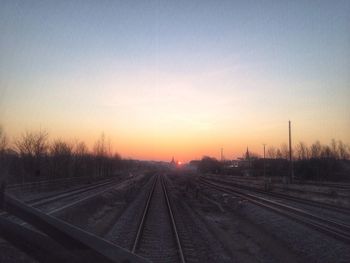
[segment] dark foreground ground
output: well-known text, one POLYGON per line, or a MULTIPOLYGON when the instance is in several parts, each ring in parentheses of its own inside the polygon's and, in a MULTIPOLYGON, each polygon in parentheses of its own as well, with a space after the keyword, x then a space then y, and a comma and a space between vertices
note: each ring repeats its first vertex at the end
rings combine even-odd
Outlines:
MULTIPOLYGON (((186 262, 350 262, 350 246, 348 242, 320 231, 296 220, 255 204, 244 197, 226 193, 201 183, 200 178, 219 183, 218 179, 224 181, 226 186, 233 184, 245 193, 257 194, 252 189, 248 190, 247 186, 259 189, 265 188, 260 179, 235 178, 228 176, 216 178, 211 175, 203 175, 174 172, 146 174, 141 173, 130 177, 123 177, 112 187, 104 187, 105 191, 87 192, 72 196, 38 207, 42 211, 110 241, 119 246, 131 251, 148 196, 156 176, 164 178, 180 240, 186 262)), ((147 223, 144 232, 148 235, 135 252, 155 262, 181 262, 174 251, 172 231, 164 235, 168 228, 169 220, 164 207, 164 202, 159 202, 163 197, 160 182, 156 189, 149 213, 154 225, 147 223)), ((350 190, 346 189, 320 187, 315 185, 303 185, 283 187, 277 184, 270 191, 337 206, 349 207, 350 190)), ((293 206, 326 219, 330 219, 347 226, 350 221, 350 214, 335 211, 325 208, 290 202, 279 198, 267 197, 274 201, 293 206)), ((14 247, 5 240, 0 239, 0 262, 37 262, 32 257, 14 247)), ((12 192, 23 200, 29 200, 54 194, 58 195, 64 189, 51 189, 47 191, 12 192)))

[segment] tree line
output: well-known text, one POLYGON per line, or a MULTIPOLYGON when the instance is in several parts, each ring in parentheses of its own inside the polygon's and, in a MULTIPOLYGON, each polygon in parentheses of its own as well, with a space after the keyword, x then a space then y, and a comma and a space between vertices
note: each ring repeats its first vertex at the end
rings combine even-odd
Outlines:
POLYGON ((48 132, 44 130, 34 131, 27 131, 10 141, 0 126, 0 180, 5 179, 10 182, 22 182, 46 179, 55 179, 69 177, 87 176, 93 178, 112 176, 117 169, 121 169, 131 164, 130 160, 122 160, 121 156, 117 153, 113 153, 111 143, 103 133, 96 141, 90 151, 85 142, 77 140, 73 142, 68 142, 61 139, 50 140, 48 132))
MULTIPOLYGON (((339 160, 346 160, 350 158, 350 147, 344 143, 340 140, 332 139, 330 145, 322 144, 318 141, 315 142, 309 146, 305 142, 300 142, 293 147, 292 155, 294 160, 305 160, 314 159, 331 158, 339 160)), ((280 158, 289 159, 289 149, 286 144, 282 144, 280 148, 268 147, 266 154, 268 158, 276 159, 280 158)))
MULTIPOLYGON (((333 181, 346 180, 350 180, 350 146, 339 140, 332 139, 330 144, 321 144, 318 140, 309 146, 305 142, 300 142, 295 145, 292 150, 293 168, 295 178, 301 180, 328 180, 333 181)), ((191 161, 190 164, 196 166, 200 172, 207 173, 228 174, 242 175, 247 173, 252 175, 261 176, 264 174, 264 164, 266 176, 272 176, 277 177, 288 176, 290 171, 289 154, 289 148, 286 144, 282 144, 279 148, 272 146, 268 147, 265 156, 265 161, 263 155, 251 152, 249 152, 249 157, 244 153, 240 159, 240 165, 234 167, 231 160, 227 160, 223 162, 211 157, 205 156, 200 160, 191 161)))

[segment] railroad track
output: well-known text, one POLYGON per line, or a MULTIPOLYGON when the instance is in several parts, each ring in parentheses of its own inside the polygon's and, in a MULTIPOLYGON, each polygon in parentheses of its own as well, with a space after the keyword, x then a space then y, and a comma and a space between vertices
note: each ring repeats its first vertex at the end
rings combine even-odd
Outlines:
MULTIPOLYGON (((126 181, 122 180, 122 181, 109 180, 105 181, 91 185, 76 188, 64 191, 56 195, 52 195, 27 202, 31 206, 37 209, 42 210, 43 205, 49 204, 50 208, 43 212, 47 215, 51 215, 64 210, 75 206, 83 202, 93 198, 111 190, 117 186, 126 181)), ((7 218, 21 226, 28 225, 27 223, 18 218, 11 215, 6 212, 0 210, 0 217, 7 218)), ((5 239, 0 238, 0 246, 6 247, 12 245, 8 243, 5 239)), ((32 229, 31 225, 29 225, 29 229, 32 229)))
POLYGON ((26 203, 32 206, 37 207, 42 206, 46 204, 62 200, 63 199, 81 195, 84 194, 88 194, 86 195, 92 194, 96 191, 98 191, 102 189, 105 189, 105 187, 109 188, 109 186, 114 186, 119 183, 114 180, 110 180, 102 182, 93 184, 93 185, 84 186, 66 190, 63 191, 58 194, 51 194, 42 198, 38 198, 30 200, 30 201, 26 203))
POLYGON ((173 212, 168 194, 166 185, 163 176, 157 176, 155 179, 150 192, 139 224, 137 233, 131 251, 154 262, 180 262, 184 263, 185 259, 173 212))
MULTIPOLYGON (((78 204, 93 198, 106 192, 111 190, 122 182, 116 182, 113 180, 109 180, 103 182, 92 185, 76 188, 69 190, 64 191, 58 194, 48 196, 40 198, 26 202, 30 206, 43 211, 45 214, 50 215, 64 210, 74 206, 78 204), (50 206, 45 208, 45 205, 49 205, 50 206), (55 203, 57 205, 51 205, 55 203)), ((0 216, 13 217, 4 211, 0 211, 0 216)), ((14 218, 15 221, 19 221, 19 225, 26 225, 26 223, 14 218)))
MULTIPOLYGON (((112 180, 105 180, 102 182, 91 185, 80 187, 76 187, 72 189, 65 190, 58 193, 43 197, 32 200, 26 203, 32 207, 41 210, 44 205, 49 205, 49 208, 46 208, 44 212, 47 215, 51 215, 60 211, 67 209, 87 200, 91 199, 106 192, 111 190, 122 182, 112 180)), ((27 225, 27 223, 11 215, 4 211, 0 211, 0 217, 8 218, 13 221, 22 226, 27 225)), ((0 245, 5 243, 4 247, 8 246, 7 240, 0 238, 0 245)))
POLYGON ((265 208, 296 221, 335 238, 344 242, 350 244, 350 226, 345 224, 340 223, 327 219, 325 219, 316 215, 301 209, 267 199, 263 197, 252 194, 245 193, 238 190, 229 186, 211 182, 200 178, 200 183, 206 186, 217 190, 223 192, 240 197, 252 203, 261 207, 265 208))
MULTIPOLYGON (((319 186, 324 187, 335 188, 343 190, 350 190, 350 183, 344 182, 341 183, 337 182, 333 182, 313 181, 308 181, 294 180, 293 183, 299 185, 319 186)), ((230 174, 229 178, 237 182, 242 182, 246 183, 249 182, 256 182, 263 183, 263 178, 259 177, 252 177, 232 176, 230 174)), ((275 178, 276 177, 272 178, 272 183, 283 183, 283 182, 281 178, 275 178)))
POLYGON ((23 220, 19 225, 14 221, 1 217, 0 223, 1 227, 0 231, 5 239, 0 238, 1 249, 7 249, 13 245, 26 252, 32 258, 41 262, 133 262, 147 262, 146 260, 123 249, 93 234, 78 228, 57 218, 48 216, 53 213, 69 207, 110 190, 121 183, 117 182, 101 190, 96 191, 92 194, 79 199, 54 209, 48 213, 39 212, 38 210, 26 205, 17 199, 7 194, 4 195, 2 200, 5 210, 23 220), (28 224, 25 222, 29 222, 29 227, 20 227, 20 225, 28 224), (61 245, 57 247, 57 242, 61 245), (35 226, 36 230, 31 229, 35 226))
POLYGON ((91 181, 91 177, 84 176, 80 176, 78 177, 62 178, 50 180, 43 180, 31 182, 13 184, 9 184, 5 187, 9 190, 20 190, 22 191, 27 190, 32 190, 37 188, 55 186, 55 187, 60 186, 72 185, 72 184, 76 183, 87 182, 91 181))
MULTIPOLYGON (((39 208, 40 206, 62 200, 63 199, 81 195, 81 194, 85 193, 90 194, 88 193, 92 193, 96 190, 102 189, 106 186, 111 184, 114 185, 113 180, 107 180, 109 181, 105 181, 91 185, 83 186, 65 190, 61 191, 58 193, 51 194, 36 198, 25 201, 25 203, 33 207, 39 208)), ((1 216, 4 213, 0 213, 1 216)))
POLYGON ((304 184, 317 186, 321 186, 325 187, 334 188, 342 190, 350 190, 350 184, 346 183, 318 183, 314 184, 312 183, 308 183, 300 182, 300 184, 304 184))
POLYGON ((302 204, 304 204, 315 207, 319 208, 326 209, 336 212, 348 215, 350 215, 350 209, 348 208, 315 201, 311 200, 307 200, 302 198, 295 197, 293 196, 280 193, 269 192, 249 186, 240 184, 233 181, 217 179, 218 178, 210 178, 210 180, 220 183, 229 184, 229 185, 234 187, 238 187, 241 189, 243 189, 266 195, 267 196, 275 197, 291 201, 302 204))

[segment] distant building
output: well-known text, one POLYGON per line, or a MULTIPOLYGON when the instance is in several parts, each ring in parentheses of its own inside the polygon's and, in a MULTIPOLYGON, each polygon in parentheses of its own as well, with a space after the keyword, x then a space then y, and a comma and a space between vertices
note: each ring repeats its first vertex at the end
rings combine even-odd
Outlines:
POLYGON ((170 163, 171 168, 172 167, 176 167, 176 163, 174 159, 174 157, 172 157, 172 159, 170 163))
POLYGON ((243 156, 243 158, 239 158, 235 161, 234 162, 235 167, 246 168, 251 168, 251 159, 248 147, 247 148, 244 158, 243 156))

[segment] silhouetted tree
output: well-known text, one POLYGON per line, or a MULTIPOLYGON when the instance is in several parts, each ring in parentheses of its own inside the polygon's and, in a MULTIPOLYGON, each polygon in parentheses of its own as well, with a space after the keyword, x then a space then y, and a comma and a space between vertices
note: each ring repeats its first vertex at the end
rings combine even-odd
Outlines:
POLYGON ((107 151, 105 143, 105 138, 104 133, 102 133, 99 139, 95 142, 94 149, 94 154, 96 165, 97 176, 101 176, 104 174, 105 160, 107 156, 107 151))
POLYGON ((295 148, 296 156, 299 160, 304 160, 309 158, 309 150, 307 146, 304 142, 299 142, 296 146, 295 148))
POLYGON ((343 160, 350 158, 349 157, 349 153, 348 148, 340 139, 338 142, 338 150, 339 158, 343 160))
POLYGON ((281 157, 279 158, 288 159, 289 159, 289 149, 288 147, 285 143, 281 145, 280 149, 280 153, 281 157))
POLYGON ((57 139, 50 145, 51 169, 52 173, 54 177, 67 177, 71 176, 72 164, 72 150, 73 146, 59 139, 57 139))
POLYGON ((73 160, 74 164, 73 167, 73 172, 74 176, 91 176, 93 175, 94 167, 92 166, 92 162, 93 160, 89 152, 88 148, 84 142, 81 142, 77 141, 73 149, 73 160))
POLYGON ((277 154, 277 151, 275 147, 271 146, 267 149, 267 153, 266 155, 267 157, 272 159, 276 158, 277 154))
POLYGON ((280 149, 277 149, 276 154, 276 159, 282 159, 283 157, 282 153, 280 149))
POLYGON ((6 155, 6 150, 8 146, 8 140, 6 135, 4 132, 2 127, 0 125, 0 184, 5 177, 7 177, 7 167, 8 167, 6 155))
POLYGON ((345 159, 348 159, 347 152, 347 145, 337 142, 333 139, 329 145, 322 145, 318 140, 310 146, 309 150, 304 143, 299 143, 296 148, 298 158, 295 164, 295 171, 297 176, 302 179, 330 180, 336 180, 342 178, 344 178, 344 174, 342 172, 342 167, 345 159))
POLYGON ((41 171, 43 167, 43 161, 45 158, 49 146, 48 143, 48 132, 41 130, 37 132, 29 132, 27 131, 15 140, 15 145, 20 155, 23 162, 23 167, 26 172, 31 175, 37 175, 37 176, 41 175, 41 171))
POLYGON ((4 131, 3 130, 3 129, 0 125, 0 153, 4 153, 6 149, 8 146, 8 139, 4 131))
POLYGON ((310 148, 311 158, 317 159, 321 157, 322 147, 319 141, 316 141, 316 142, 312 144, 310 148))
POLYGON ((331 146, 330 146, 332 154, 332 156, 336 159, 340 158, 339 157, 337 143, 335 139, 332 139, 331 142, 331 146))
POLYGON ((200 161, 198 166, 198 170, 203 173, 219 173, 221 170, 221 163, 216 159, 211 157, 205 156, 204 156, 201 161, 200 161))

